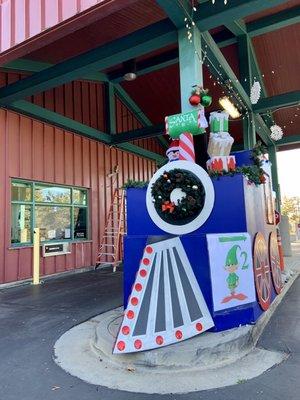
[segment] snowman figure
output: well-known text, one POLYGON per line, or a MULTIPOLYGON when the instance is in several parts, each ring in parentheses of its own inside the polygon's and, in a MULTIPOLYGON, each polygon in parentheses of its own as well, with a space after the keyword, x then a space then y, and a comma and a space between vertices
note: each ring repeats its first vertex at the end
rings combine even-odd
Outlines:
POLYGON ((166 156, 168 157, 169 161, 169 162, 178 161, 179 159, 179 140, 173 140, 170 145, 166 152, 166 156))

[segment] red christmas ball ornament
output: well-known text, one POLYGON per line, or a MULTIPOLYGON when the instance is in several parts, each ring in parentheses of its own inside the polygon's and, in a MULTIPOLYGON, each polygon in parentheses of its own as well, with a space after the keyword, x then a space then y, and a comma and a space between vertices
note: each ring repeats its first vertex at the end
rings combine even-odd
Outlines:
POLYGON ((189 99, 189 101, 190 105, 194 106, 198 106, 200 104, 201 100, 201 99, 200 95, 196 94, 192 94, 189 99))

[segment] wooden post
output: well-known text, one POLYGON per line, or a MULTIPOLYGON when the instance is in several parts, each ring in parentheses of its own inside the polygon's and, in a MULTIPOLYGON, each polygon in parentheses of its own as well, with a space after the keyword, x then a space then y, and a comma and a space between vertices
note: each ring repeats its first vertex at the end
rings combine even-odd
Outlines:
POLYGON ((40 284, 40 232, 39 228, 34 228, 33 239, 33 285, 37 285, 40 284))
POLYGON ((110 134, 115 134, 116 132, 116 114, 115 97, 115 93, 114 86, 111 82, 106 82, 105 85, 105 103, 106 125, 106 131, 110 134))
MULTIPOLYGON (((241 84, 246 92, 249 97, 252 84, 253 78, 252 68, 251 61, 250 40, 246 33, 243 35, 238 36, 238 48, 239 60, 240 78, 241 84)), ((244 149, 252 149, 256 142, 256 129, 255 125, 254 116, 252 112, 248 110, 249 113, 248 118, 243 119, 243 131, 244 149)))
POLYGON ((203 85, 202 59, 201 46, 201 35, 199 29, 195 27, 192 30, 192 37, 193 43, 190 43, 187 36, 187 32, 185 28, 180 29, 178 32, 179 56, 180 81, 181 103, 181 111, 184 113, 195 109, 190 105, 189 100, 193 85, 203 85))
MULTIPOLYGON (((192 39, 193 43, 190 42, 187 36, 187 32, 185 28, 181 28, 178 32, 179 58, 180 83, 181 101, 181 111, 184 113, 195 109, 190 105, 189 98, 194 85, 203 86, 203 80, 202 55, 201 33, 196 26, 192 28, 192 39)), ((190 140, 191 144, 190 146, 193 146, 193 141, 196 146, 195 153, 197 162, 204 167, 206 164, 207 157, 206 148, 206 139, 205 135, 200 135, 196 138, 188 134, 184 134, 181 136, 186 136, 186 140, 190 140)))
POLYGON ((280 213, 281 205, 281 199, 279 182, 278 177, 277 159, 276 152, 276 145, 272 145, 268 147, 269 159, 272 165, 271 169, 272 171, 272 177, 273 189, 276 193, 276 208, 280 213))

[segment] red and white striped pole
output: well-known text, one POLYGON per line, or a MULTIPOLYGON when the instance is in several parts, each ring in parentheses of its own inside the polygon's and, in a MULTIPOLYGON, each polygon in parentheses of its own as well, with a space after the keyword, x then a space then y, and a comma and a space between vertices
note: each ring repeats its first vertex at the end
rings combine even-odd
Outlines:
POLYGON ((194 146, 193 135, 187 132, 185 132, 180 135, 179 142, 179 159, 182 160, 193 162, 195 162, 195 151, 194 146))

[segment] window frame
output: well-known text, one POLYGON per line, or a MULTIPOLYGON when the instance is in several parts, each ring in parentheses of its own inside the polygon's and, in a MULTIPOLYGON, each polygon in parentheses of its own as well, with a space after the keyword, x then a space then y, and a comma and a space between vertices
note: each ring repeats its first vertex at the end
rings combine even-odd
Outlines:
MULTIPOLYGON (((10 194, 13 183, 27 184, 31 186, 31 201, 25 201, 14 200, 10 199, 11 209, 13 204, 22 205, 31 205, 31 216, 30 220, 31 226, 31 242, 15 243, 12 242, 12 237, 10 236, 10 245, 12 248, 17 247, 27 247, 33 245, 33 231, 35 227, 35 210, 36 206, 62 207, 66 207, 70 208, 70 215, 71 239, 64 239, 46 240, 39 243, 42 244, 47 244, 64 242, 68 243, 77 242, 83 242, 90 241, 90 230, 89 207, 89 202, 90 198, 89 193, 89 189, 84 187, 76 186, 63 185, 54 183, 47 183, 39 181, 34 181, 16 178, 11 178, 10 187, 10 194), (59 187, 71 190, 71 194, 70 203, 39 202, 35 200, 35 186, 54 187, 59 187), (87 238, 74 238, 74 208, 86 208, 87 238), (73 190, 84 190, 86 193, 86 204, 78 204, 73 202, 73 190)), ((11 236, 11 228, 10 230, 10 234, 11 236)), ((11 223, 12 226, 12 220, 11 223)))

